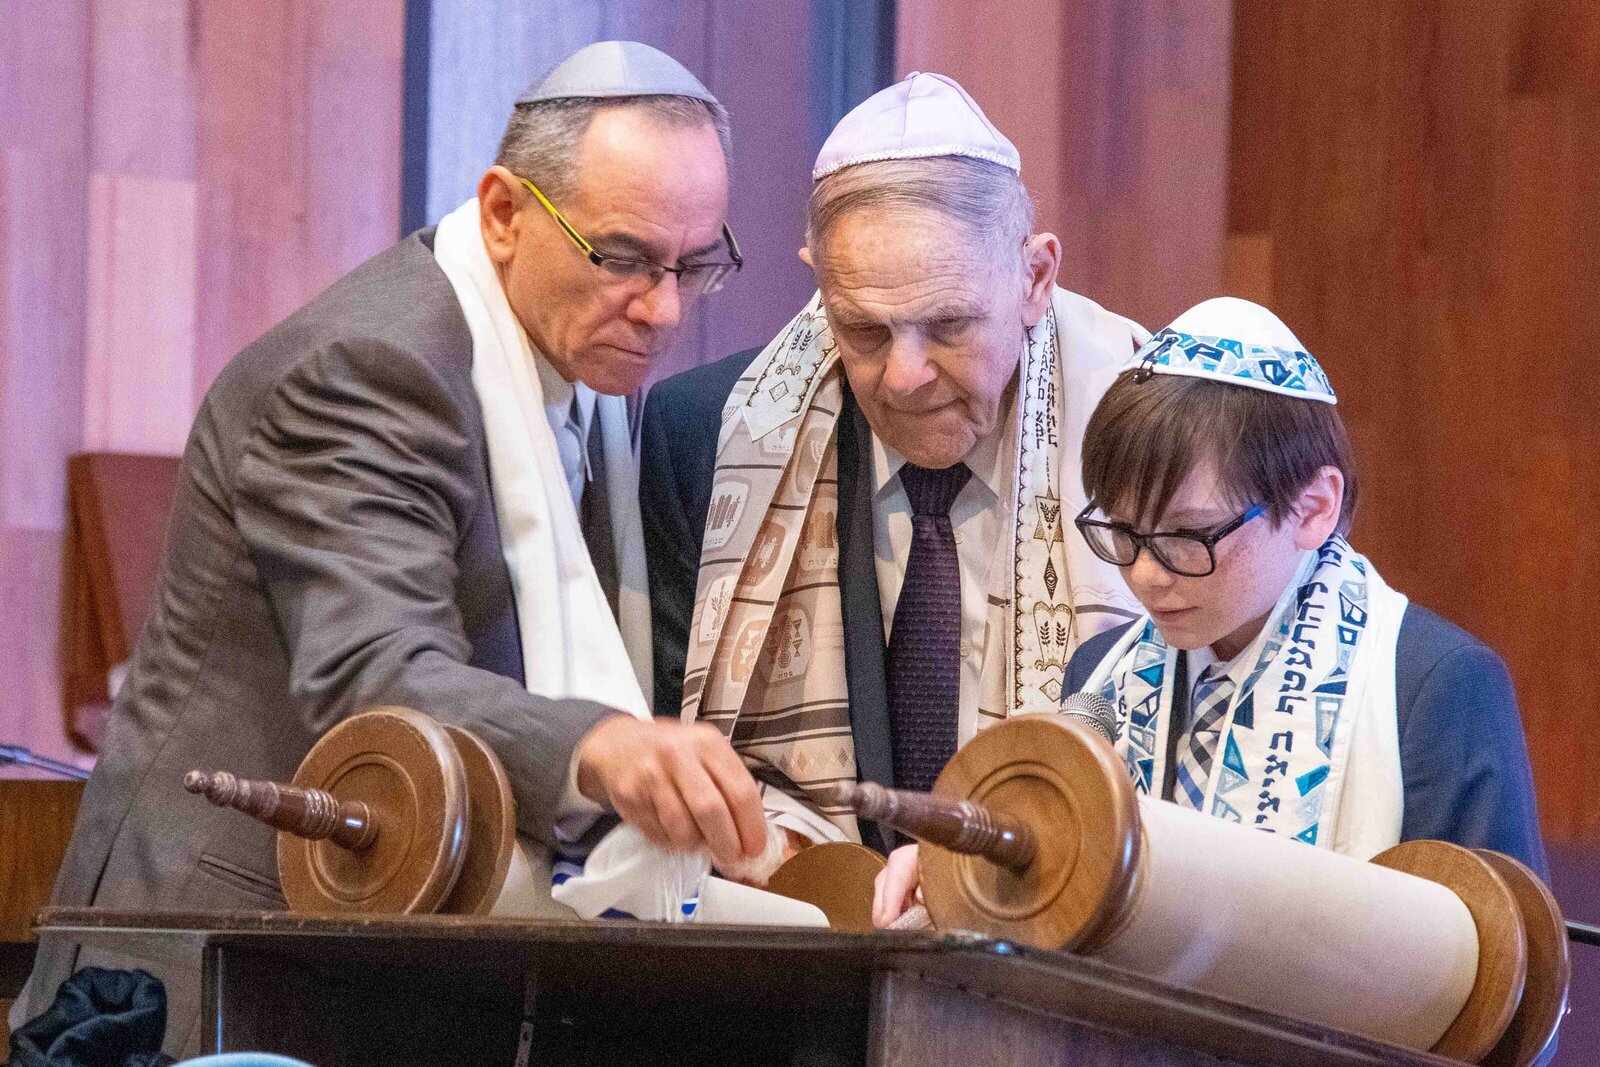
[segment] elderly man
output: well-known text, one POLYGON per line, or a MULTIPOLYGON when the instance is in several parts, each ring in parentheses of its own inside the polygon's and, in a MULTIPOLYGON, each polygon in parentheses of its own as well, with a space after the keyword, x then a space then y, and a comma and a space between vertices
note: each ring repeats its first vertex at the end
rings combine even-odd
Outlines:
MULTIPOLYGON (((246 777, 287 780, 318 737, 345 717, 372 705, 401 704, 473 730, 496 751, 508 770, 524 835, 579 851, 607 806, 660 842, 731 860, 760 853, 767 839, 753 780, 716 729, 652 721, 648 713, 649 643, 631 395, 696 298, 716 290, 740 258, 727 224, 726 114, 703 85, 671 58, 638 44, 608 41, 576 53, 516 103, 496 162, 480 180, 477 199, 358 268, 231 361, 206 397, 188 443, 156 607, 140 639, 56 889, 55 904, 182 911, 281 908, 272 830, 186 795, 179 784, 189 768, 225 768, 246 777)), ((64 944, 45 944, 17 1021, 44 1008, 75 965, 127 961, 64 944)), ((166 978, 172 1005, 167 1047, 181 1049, 197 1016, 197 962, 138 962, 166 978)))
POLYGON ((858 837, 882 848, 883 838, 836 804, 831 786, 849 778, 925 790, 957 747, 986 722, 1060 707, 1065 664, 1079 642, 1137 613, 1115 570, 1065 535, 1082 498, 1078 457, 1084 423, 1106 386, 1147 335, 1138 326, 1054 285, 1062 249, 1054 234, 1036 233, 1016 151, 957 84, 937 74, 917 74, 865 101, 838 125, 818 157, 804 259, 814 270, 821 293, 753 360, 748 352, 663 382, 647 401, 642 490, 653 586, 658 711, 681 701, 683 719, 717 724, 761 782, 767 819, 788 831, 791 844, 858 837))

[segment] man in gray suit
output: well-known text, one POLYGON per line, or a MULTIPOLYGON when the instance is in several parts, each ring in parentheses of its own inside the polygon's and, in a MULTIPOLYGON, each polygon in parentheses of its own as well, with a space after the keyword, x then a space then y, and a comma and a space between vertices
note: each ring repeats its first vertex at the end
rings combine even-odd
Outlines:
MULTIPOLYGON (((373 705, 405 705, 476 732, 504 761, 516 796, 520 831, 549 845, 580 849, 607 808, 669 847, 708 849, 719 862, 759 854, 766 838, 755 785, 720 733, 593 701, 529 691, 546 667, 527 656, 530 611, 547 619, 566 610, 568 591, 532 587, 507 565, 518 535, 506 529, 496 437, 473 366, 482 335, 435 242, 446 226, 413 234, 348 275, 232 360, 206 396, 186 447, 157 596, 118 699, 54 894, 55 905, 178 911, 283 908, 270 829, 186 795, 180 781, 190 768, 224 768, 246 777, 287 781, 318 737, 346 717, 373 705)), ((725 111, 676 61, 641 45, 610 41, 575 54, 517 104, 495 165, 482 178, 472 221, 493 306, 510 309, 536 371, 558 453, 599 584, 615 613, 628 542, 607 529, 628 521, 605 486, 637 482, 625 426, 644 376, 696 297, 715 290, 740 261, 726 216, 725 111), (606 410, 626 411, 622 461, 596 443, 606 410)), ((59 983, 81 965, 145 966, 166 980, 170 1001, 169 1051, 195 1045, 199 959, 176 948, 164 959, 133 958, 47 941, 13 1019, 15 1025, 48 1007, 59 983)))

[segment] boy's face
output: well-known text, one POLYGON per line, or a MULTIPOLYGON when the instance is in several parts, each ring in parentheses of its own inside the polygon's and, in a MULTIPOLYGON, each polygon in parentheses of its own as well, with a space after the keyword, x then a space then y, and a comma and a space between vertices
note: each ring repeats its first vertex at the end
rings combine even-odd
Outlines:
MULTIPOLYGON (((1209 646, 1222 661, 1233 658, 1253 641, 1297 569, 1304 549, 1321 546, 1328 533, 1317 536, 1321 523, 1293 514, 1277 527, 1265 513, 1224 537, 1214 547, 1216 567, 1212 574, 1198 578, 1175 575, 1160 564, 1146 547, 1131 566, 1121 568, 1126 583, 1154 620, 1168 644, 1187 651, 1209 646)), ((1159 524, 1144 532, 1207 531, 1228 523, 1253 502, 1234 503, 1223 490, 1212 462, 1199 463, 1174 496, 1159 524)), ((1136 518, 1122 510, 1107 509, 1108 518, 1140 528, 1136 518)))

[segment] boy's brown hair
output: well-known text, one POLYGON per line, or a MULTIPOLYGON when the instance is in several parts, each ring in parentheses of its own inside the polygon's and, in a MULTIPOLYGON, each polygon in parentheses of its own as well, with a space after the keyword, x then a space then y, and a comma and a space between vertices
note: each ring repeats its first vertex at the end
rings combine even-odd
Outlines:
POLYGON ((1189 376, 1156 374, 1137 381, 1138 369, 1121 372, 1097 406, 1086 428, 1082 458, 1082 478, 1088 497, 1102 509, 1114 508, 1146 530, 1153 529, 1190 473, 1205 459, 1213 460, 1223 489, 1238 508, 1263 503, 1274 526, 1289 517, 1299 496, 1323 466, 1334 466, 1344 474, 1345 486, 1337 533, 1346 534, 1355 512, 1358 486, 1352 451, 1344 425, 1333 405, 1189 376))

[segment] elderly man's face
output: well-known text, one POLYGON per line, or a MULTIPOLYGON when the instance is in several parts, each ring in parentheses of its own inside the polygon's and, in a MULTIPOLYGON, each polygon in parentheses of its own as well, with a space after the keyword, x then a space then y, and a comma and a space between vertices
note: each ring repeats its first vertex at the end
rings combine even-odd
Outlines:
MULTIPOLYGON (((537 348, 568 381, 582 381, 601 393, 620 396, 635 391, 683 323, 690 299, 670 272, 653 286, 647 278, 620 279, 587 259, 531 193, 502 168, 495 167, 480 184, 486 246, 497 263, 508 300, 537 348)), ((682 126, 666 123, 642 110, 623 106, 603 109, 594 116, 577 153, 577 187, 553 203, 574 227, 602 254, 648 260, 667 266, 727 258, 722 236, 728 193, 726 163, 713 125, 682 126)))
POLYGON ((1055 238, 1043 234, 1001 257, 962 224, 935 212, 880 215, 859 210, 835 222, 817 272, 829 319, 853 393, 877 436, 915 465, 941 469, 964 459, 977 442, 997 428, 1007 388, 1017 373, 1025 329, 1037 323, 1047 306, 1055 271, 1055 238), (1041 238, 1045 240, 1046 263, 1039 258, 1041 238))

